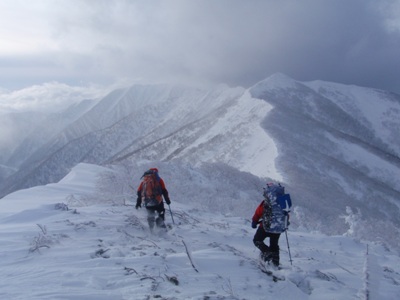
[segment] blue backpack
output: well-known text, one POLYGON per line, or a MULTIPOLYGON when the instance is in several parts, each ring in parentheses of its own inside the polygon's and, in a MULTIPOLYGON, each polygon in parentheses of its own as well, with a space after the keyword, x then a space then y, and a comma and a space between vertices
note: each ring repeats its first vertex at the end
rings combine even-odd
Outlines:
POLYGON ((288 229, 288 220, 289 212, 291 211, 292 203, 290 196, 290 194, 285 194, 284 187, 280 184, 272 183, 268 183, 266 188, 264 188, 264 211, 263 215, 262 220, 263 227, 266 232, 275 233, 281 233, 288 229))

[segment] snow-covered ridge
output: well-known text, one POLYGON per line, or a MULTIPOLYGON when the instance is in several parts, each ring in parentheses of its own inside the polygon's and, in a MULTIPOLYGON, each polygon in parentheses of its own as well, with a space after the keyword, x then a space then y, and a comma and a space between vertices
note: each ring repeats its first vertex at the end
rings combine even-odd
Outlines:
POLYGON ((261 127, 260 123, 271 108, 266 102, 253 98, 241 89, 216 91, 206 95, 201 99, 190 100, 185 96, 165 105, 174 109, 165 108, 166 114, 160 116, 161 120, 159 124, 154 124, 150 132, 142 131, 139 141, 134 143, 113 157, 112 161, 119 161, 124 158, 133 161, 139 161, 145 158, 151 160, 168 160, 175 159, 194 163, 213 162, 226 163, 240 170, 249 172, 262 177, 269 177, 278 180, 283 180, 273 162, 278 154, 273 141, 261 127))
POLYGON ((100 102, 31 155, 26 157, 23 167, 16 175, 3 185, 3 189, 11 191, 17 187, 21 188, 60 180, 70 168, 79 162, 99 163, 97 164, 120 162, 124 160, 137 161, 144 160, 167 160, 176 159, 199 162, 220 162, 231 163, 240 170, 245 170, 261 176, 267 176, 280 180, 281 178, 273 162, 278 153, 272 141, 259 125, 267 113, 270 107, 267 103, 250 97, 243 88, 229 88, 225 86, 219 86, 212 89, 204 89, 165 85, 136 85, 129 88, 117 90, 104 97, 100 102), (12 188, 4 188, 8 183, 12 188), (253 152, 259 153, 256 157, 253 152))
MULTIPOLYGON (((5 299, 136 299, 251 299, 262 300, 268 297, 279 299, 397 299, 400 280, 399 257, 378 244, 357 242, 348 236, 327 236, 295 229, 288 232, 288 238, 293 265, 289 261, 288 245, 284 235, 280 240, 282 270, 276 272, 286 280, 276 282, 260 271, 257 265, 258 251, 253 245, 252 238, 255 231, 250 227, 250 217, 239 217, 219 213, 212 204, 202 209, 186 200, 174 187, 179 183, 166 174, 173 174, 174 164, 163 164, 161 171, 166 177, 172 201, 171 208, 174 220, 167 209, 166 220, 170 230, 166 233, 150 234, 147 225, 145 211, 134 209, 134 192, 131 196, 114 193, 114 199, 96 197, 96 177, 107 171, 115 174, 115 171, 88 164, 80 164, 59 183, 23 190, 9 195, 0 201, 0 243, 2 247, 0 266, 0 295, 5 299)), ((351 229, 357 226, 357 220, 349 216, 345 220, 351 229)), ((206 181, 207 186, 218 190, 218 182, 206 181)), ((251 209, 258 204, 254 200, 251 209)), ((215 204, 220 200, 214 197, 215 204)))
MULTIPOLYGON (((237 207, 242 199, 245 207, 251 199, 258 199, 259 195, 253 195, 246 187, 246 176, 255 175, 262 181, 273 179, 281 181, 289 187, 297 204, 294 219, 305 228, 335 235, 346 233, 347 227, 341 218, 350 209, 360 217, 362 225, 353 232, 356 236, 374 241, 383 241, 391 248, 400 249, 400 176, 400 162, 398 153, 400 120, 398 96, 392 94, 361 87, 351 87, 330 83, 316 82, 310 83, 297 81, 282 74, 276 74, 247 90, 239 87, 231 88, 224 86, 201 88, 173 85, 138 85, 113 91, 89 110, 84 112, 61 131, 38 148, 38 144, 26 143, 36 147, 33 155, 19 156, 26 160, 16 174, 1 181, 2 195, 18 189, 60 181, 77 163, 119 166, 125 168, 146 164, 157 165, 171 162, 177 166, 177 174, 170 174, 184 182, 191 173, 184 168, 208 166, 214 172, 219 169, 228 170, 229 176, 237 176, 236 184, 247 190, 236 194, 229 194, 237 207), (372 111, 376 102, 379 107, 375 119, 372 111), (368 97, 365 108, 359 96, 368 97)), ((202 184, 199 188, 206 199, 214 192, 202 184)), ((208 178, 220 179, 207 171, 208 178)))

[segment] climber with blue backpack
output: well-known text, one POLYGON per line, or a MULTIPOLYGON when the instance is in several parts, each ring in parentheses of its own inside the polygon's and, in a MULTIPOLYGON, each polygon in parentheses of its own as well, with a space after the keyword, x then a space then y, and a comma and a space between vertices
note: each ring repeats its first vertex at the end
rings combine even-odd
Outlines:
POLYGON ((280 257, 279 250, 279 239, 281 234, 287 230, 289 223, 289 213, 292 205, 290 195, 285 193, 284 187, 278 183, 268 183, 263 194, 264 198, 257 208, 252 218, 252 228, 258 228, 254 236, 253 241, 254 245, 261 251, 260 256, 261 260, 265 262, 271 262, 275 267, 279 266, 280 257), (264 243, 264 239, 269 238, 269 247, 264 243))

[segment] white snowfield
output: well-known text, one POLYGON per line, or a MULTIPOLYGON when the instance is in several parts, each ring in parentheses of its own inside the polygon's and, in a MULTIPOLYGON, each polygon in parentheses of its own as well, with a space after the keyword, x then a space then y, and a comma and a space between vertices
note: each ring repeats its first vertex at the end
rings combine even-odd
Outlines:
MULTIPOLYGON (((257 267, 258 251, 253 245, 252 240, 255 230, 250 227, 250 216, 236 216, 234 208, 229 215, 224 215, 215 210, 213 205, 200 209, 179 197, 178 190, 170 189, 172 217, 167 208, 166 222, 170 226, 167 233, 150 234, 147 226, 145 209, 134 210, 135 195, 115 195, 115 202, 89 201, 89 195, 95 192, 97 175, 104 172, 106 168, 88 164, 79 164, 59 183, 19 191, 9 195, 0 201, 0 299, 94 299, 298 299, 398 299, 400 288, 400 260, 397 254, 392 252, 378 244, 357 241, 346 235, 328 236, 311 232, 304 232, 293 223, 288 236, 293 265, 289 260, 288 247, 284 233, 280 240, 282 270, 276 272, 286 277, 284 281, 275 282, 257 267)), ((212 185, 211 181, 204 184, 212 185)))

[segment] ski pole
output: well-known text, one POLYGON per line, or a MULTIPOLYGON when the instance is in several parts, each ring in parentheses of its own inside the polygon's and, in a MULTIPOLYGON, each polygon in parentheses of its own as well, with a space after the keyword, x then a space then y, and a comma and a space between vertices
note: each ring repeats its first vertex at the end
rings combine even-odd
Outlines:
POLYGON ((173 224, 175 225, 175 224, 173 216, 172 211, 169 204, 168 205, 171 216, 173 224))
POLYGON ((285 231, 287 243, 289 256, 291 265, 292 265, 292 261, 290 249, 288 238, 287 229, 285 231))

